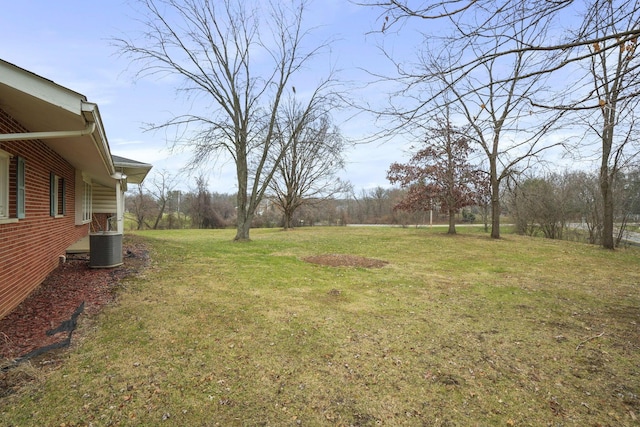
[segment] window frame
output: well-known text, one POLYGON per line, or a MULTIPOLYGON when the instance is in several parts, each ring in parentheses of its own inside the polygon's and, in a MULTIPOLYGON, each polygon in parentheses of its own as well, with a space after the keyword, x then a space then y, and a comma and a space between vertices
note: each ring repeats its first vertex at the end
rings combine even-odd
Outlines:
POLYGON ((94 186, 91 175, 80 170, 76 170, 75 175, 75 196, 74 200, 75 212, 75 225, 83 225, 91 223, 93 218, 93 192, 94 186))
POLYGON ((50 172, 50 217, 59 218, 66 216, 66 187, 64 178, 55 174, 54 172, 50 172))
POLYGON ((92 218, 92 201, 93 197, 92 192, 93 188, 92 184, 90 180, 83 179, 82 182, 83 186, 82 187, 82 222, 85 223, 91 222, 92 218))
POLYGON ((10 219, 9 193, 10 193, 10 160, 13 156, 9 153, 0 149, 0 220, 6 220, 10 219))
POLYGON ((26 218, 26 162, 24 158, 18 155, 16 163, 16 215, 18 219, 22 219, 26 218))

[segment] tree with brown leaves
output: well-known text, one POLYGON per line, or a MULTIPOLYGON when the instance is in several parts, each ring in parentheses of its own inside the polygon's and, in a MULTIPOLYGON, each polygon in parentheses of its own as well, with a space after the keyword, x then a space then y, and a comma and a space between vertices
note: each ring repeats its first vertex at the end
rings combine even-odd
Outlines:
POLYGON ((438 203, 443 211, 448 213, 449 223, 448 234, 455 234, 455 214, 464 207, 476 204, 477 200, 475 188, 481 180, 481 173, 469 163, 468 157, 471 151, 468 138, 465 131, 452 125, 447 114, 445 119, 437 119, 435 125, 427 129, 427 134, 424 141, 424 146, 417 150, 407 164, 393 163, 390 167, 387 176, 390 182, 408 189, 407 195, 396 205, 396 209, 411 211, 430 210, 433 203, 438 203))

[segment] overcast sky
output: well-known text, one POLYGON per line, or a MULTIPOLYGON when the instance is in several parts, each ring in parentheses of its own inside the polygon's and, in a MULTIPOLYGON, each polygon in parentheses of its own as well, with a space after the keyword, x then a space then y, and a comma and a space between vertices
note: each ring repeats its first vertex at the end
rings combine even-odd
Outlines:
MULTIPOLYGON (((183 111, 184 105, 176 93, 174 83, 169 79, 135 81, 125 59, 119 56, 112 40, 116 37, 130 35, 141 29, 134 12, 127 0, 106 0, 91 2, 76 0, 23 0, 3 2, 0 24, 4 34, 0 49, 0 58, 82 94, 90 101, 98 104, 113 154, 153 164, 156 169, 166 169, 176 173, 186 160, 186 155, 171 155, 168 150, 170 139, 164 132, 144 132, 144 123, 156 123, 183 111)), ((409 54, 419 39, 418 34, 406 28, 401 36, 373 34, 371 30, 380 28, 379 11, 355 5, 345 0, 319 0, 313 3, 313 11, 308 16, 319 40, 334 39, 329 60, 341 70, 340 77, 355 84, 371 79, 361 68, 389 73, 391 65, 382 55, 379 47, 381 43, 398 55, 409 54)), ((407 159, 402 142, 364 144, 348 152, 348 165, 343 177, 351 181, 357 190, 390 185, 386 180, 386 171, 392 162, 407 159)), ((353 112, 346 112, 335 118, 345 138, 359 139, 375 130, 372 117, 361 114, 352 118, 353 112)), ((233 166, 227 162, 217 162, 208 179, 212 191, 231 193, 236 192, 233 166)), ((374 103, 385 97, 380 88, 365 88, 352 94, 357 98, 374 103)), ((193 187, 193 182, 185 182, 183 188, 193 187)))

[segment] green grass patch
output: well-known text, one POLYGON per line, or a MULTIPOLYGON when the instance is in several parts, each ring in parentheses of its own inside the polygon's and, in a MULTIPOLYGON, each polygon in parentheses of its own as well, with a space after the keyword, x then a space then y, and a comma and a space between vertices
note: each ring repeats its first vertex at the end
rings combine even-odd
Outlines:
POLYGON ((252 242, 232 243, 234 230, 151 231, 138 233, 152 248, 152 264, 142 275, 128 279, 117 303, 106 308, 97 318, 81 322, 79 343, 72 348, 64 365, 20 394, 0 400, 0 425, 178 425, 182 426, 277 425, 507 425, 637 425, 640 414, 640 253, 636 248, 611 252, 587 245, 508 235, 497 241, 476 230, 461 229, 457 236, 443 235, 441 230, 406 228, 351 227, 345 228, 304 228, 291 232, 252 229, 252 242), (348 254, 388 261, 384 268, 330 267, 304 262, 304 257, 322 254, 348 254))

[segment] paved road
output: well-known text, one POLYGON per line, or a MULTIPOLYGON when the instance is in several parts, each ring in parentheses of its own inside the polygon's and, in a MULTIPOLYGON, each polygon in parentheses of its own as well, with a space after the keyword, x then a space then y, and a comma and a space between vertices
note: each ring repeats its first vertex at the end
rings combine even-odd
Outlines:
MULTIPOLYGON (((622 241, 628 244, 636 246, 640 246, 640 233, 636 232, 628 231, 628 230, 623 233, 622 241)), ((586 225, 577 223, 572 223, 567 225, 568 228, 581 229, 586 229, 586 225)), ((614 238, 618 237, 617 236, 618 230, 617 227, 614 231, 614 238)))
POLYGON ((640 246, 640 233, 628 231, 625 231, 624 235, 623 236, 623 241, 627 242, 627 243, 640 246))
MULTIPOLYGON (((448 227, 448 224, 433 224, 432 226, 427 224, 414 225, 410 225, 384 224, 347 224, 347 226, 362 227, 418 227, 422 228, 427 227, 448 227)), ((637 232, 625 231, 624 235, 622 240, 628 244, 636 246, 640 246, 640 233, 637 232)), ((456 227, 475 226, 481 226, 481 224, 456 224, 456 227)), ((573 228, 585 228, 577 223, 575 224, 569 224, 568 227, 573 228)), ((500 224, 503 225, 511 225, 509 224, 500 224)))

